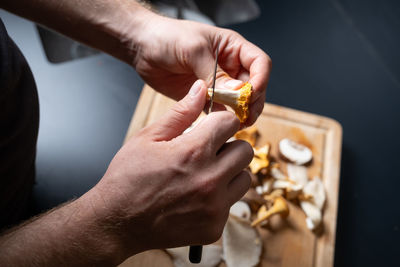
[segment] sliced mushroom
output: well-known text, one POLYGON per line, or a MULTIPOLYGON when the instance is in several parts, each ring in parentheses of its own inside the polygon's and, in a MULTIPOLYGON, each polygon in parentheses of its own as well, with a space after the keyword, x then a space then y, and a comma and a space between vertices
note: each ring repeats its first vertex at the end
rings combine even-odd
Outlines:
MULTIPOLYGON (((231 90, 221 89, 215 88, 214 93, 214 102, 230 106, 235 112, 241 123, 244 123, 247 119, 249 115, 249 110, 248 108, 252 91, 252 85, 249 83, 245 83, 239 90, 231 90)), ((212 88, 208 88, 208 97, 211 97, 212 93, 212 88)))
POLYGON ((319 177, 314 177, 312 181, 311 179, 303 189, 304 194, 312 197, 307 200, 301 200, 300 205, 307 217, 306 219, 307 227, 311 230, 316 229, 320 224, 322 220, 322 209, 324 205, 326 198, 324 188, 322 182, 319 177))
MULTIPOLYGON (((282 197, 277 197, 274 202, 273 206, 268 210, 265 209, 265 212, 261 212, 257 215, 257 219, 252 222, 251 226, 255 227, 256 226, 262 222, 270 218, 272 215, 279 214, 284 217, 287 217, 289 214, 289 209, 286 200, 282 197)), ((261 211, 264 211, 264 207, 263 210, 261 211)))
POLYGON ((298 165, 302 165, 312 160, 312 154, 311 150, 307 147, 301 144, 297 143, 290 139, 286 138, 282 139, 279 143, 279 150, 282 156, 291 162, 292 162, 298 165))
POLYGON ((237 139, 247 141, 253 148, 256 144, 257 138, 259 134, 257 128, 254 126, 247 128, 237 132, 234 136, 237 139))
POLYGON ((300 205, 302 209, 305 213, 307 218, 306 217, 306 222, 307 226, 310 230, 314 230, 315 229, 320 225, 322 218, 322 214, 320 209, 314 204, 309 201, 300 201, 300 205))
POLYGON ((250 220, 251 214, 251 210, 249 206, 246 202, 242 201, 237 201, 230 209, 230 214, 231 214, 246 220, 250 220))
POLYGON ((288 163, 287 166, 287 171, 289 179, 293 181, 298 184, 302 185, 303 187, 307 184, 308 180, 307 168, 305 166, 301 166, 293 164, 288 163))
POLYGON ((221 262, 222 258, 222 247, 215 245, 207 245, 203 246, 203 250, 201 262, 198 264, 191 264, 188 258, 189 248, 188 246, 175 248, 166 249, 167 252, 172 256, 174 265, 176 267, 187 267, 191 266, 208 267, 212 267, 216 266, 221 262))
POLYGON ((274 182, 274 179, 268 178, 266 180, 265 178, 262 184, 263 185, 257 186, 255 188, 256 192, 260 195, 268 194, 272 191, 274 182))
POLYGON ((269 179, 265 179, 262 184, 263 194, 268 194, 272 191, 273 187, 273 184, 274 180, 270 178, 269 179))
POLYGON ((305 195, 309 195, 312 196, 312 201, 321 211, 323 207, 326 199, 326 197, 324 187, 322 182, 320 178, 319 177, 315 177, 311 180, 310 180, 304 188, 303 191, 305 195))
POLYGON ((277 163, 275 163, 271 165, 270 172, 272 177, 278 180, 288 180, 288 176, 283 173, 279 168, 279 164, 277 163))
POLYGON ((251 227, 249 222, 234 216, 230 216, 224 229, 222 237, 223 249, 223 257, 227 266, 230 267, 257 266, 260 260, 262 249, 262 241, 256 229, 251 227))

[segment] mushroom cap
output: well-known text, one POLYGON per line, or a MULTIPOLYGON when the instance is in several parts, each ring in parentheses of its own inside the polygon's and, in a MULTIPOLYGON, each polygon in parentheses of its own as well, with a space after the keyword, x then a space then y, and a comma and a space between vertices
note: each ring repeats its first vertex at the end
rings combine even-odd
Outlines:
POLYGON ((249 205, 244 201, 238 201, 233 205, 231 206, 230 210, 230 214, 234 215, 235 216, 246 220, 250 220, 251 214, 251 210, 249 205))
POLYGON ((247 119, 249 115, 249 106, 252 90, 252 86, 250 83, 246 82, 239 90, 240 92, 240 96, 237 100, 237 106, 238 107, 234 108, 235 112, 239 119, 241 123, 244 123, 247 119))
POLYGON ((278 180, 288 180, 288 178, 279 168, 279 164, 275 163, 276 164, 272 164, 270 169, 270 173, 272 177, 278 180))
POLYGON ((251 227, 249 222, 233 216, 230 216, 226 224, 222 235, 223 251, 223 257, 226 263, 227 267, 232 267, 255 266, 259 263, 262 250, 262 241, 259 234, 255 228, 251 227))
POLYGON ((323 207, 326 199, 326 197, 324 187, 322 182, 320 178, 315 176, 312 180, 308 181, 308 182, 303 189, 304 194, 306 195, 310 195, 313 197, 310 201, 316 205, 321 211, 323 207))
POLYGON ((322 219, 322 214, 320 209, 314 204, 309 201, 300 201, 300 205, 302 209, 305 213, 307 217, 306 220, 307 227, 311 230, 313 230, 317 228, 320 224, 322 219))
POLYGON ((312 160, 312 154, 311 150, 307 147, 292 140, 287 138, 283 138, 279 143, 279 150, 282 156, 291 162, 292 162, 298 165, 302 165, 312 160))
POLYGON ((258 127, 253 126, 239 131, 233 136, 237 139, 247 141, 253 148, 256 144, 257 137, 259 134, 257 128, 258 127))
POLYGON ((305 166, 297 165, 288 163, 287 166, 287 171, 289 179, 300 185, 304 187, 308 182, 308 178, 307 169, 305 166))

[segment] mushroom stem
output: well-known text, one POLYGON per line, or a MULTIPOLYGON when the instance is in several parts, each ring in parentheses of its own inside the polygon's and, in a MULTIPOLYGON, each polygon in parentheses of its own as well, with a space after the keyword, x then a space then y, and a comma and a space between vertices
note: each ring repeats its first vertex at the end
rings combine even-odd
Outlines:
MULTIPOLYGON (((238 90, 231 90, 214 88, 214 96, 213 100, 218 103, 230 106, 234 110, 240 121, 240 122, 244 123, 247 119, 249 115, 248 105, 249 105, 251 94, 252 86, 250 83, 246 83, 238 90)), ((209 87, 207 97, 210 98, 212 94, 212 88, 209 87)))
POLYGON ((285 217, 288 216, 289 212, 289 209, 287 204, 284 198, 282 197, 277 197, 274 202, 273 206, 268 210, 260 214, 256 220, 252 222, 251 226, 254 227, 261 223, 262 222, 268 219, 273 215, 278 214, 280 214, 285 217))

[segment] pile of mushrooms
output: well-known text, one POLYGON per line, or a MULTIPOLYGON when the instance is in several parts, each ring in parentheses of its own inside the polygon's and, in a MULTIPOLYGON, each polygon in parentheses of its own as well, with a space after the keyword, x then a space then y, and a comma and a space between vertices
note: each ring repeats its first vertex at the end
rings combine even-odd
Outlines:
POLYGON ((322 181, 318 176, 311 179, 308 177, 306 164, 312 160, 312 151, 308 147, 287 138, 283 139, 279 142, 279 151, 281 158, 287 162, 287 168, 286 173, 282 170, 279 163, 271 161, 270 156, 271 144, 266 144, 260 148, 255 146, 258 135, 257 129, 253 127, 238 132, 235 136, 236 139, 241 139, 247 141, 253 146, 254 152, 254 157, 249 166, 249 171, 252 177, 252 187, 242 200, 247 204, 255 216, 251 223, 253 227, 266 224, 269 218, 276 215, 286 218, 289 214, 289 207, 286 201, 292 201, 299 204, 306 216, 305 222, 307 227, 311 230, 315 230, 320 226, 322 219, 322 212, 326 197, 322 181))

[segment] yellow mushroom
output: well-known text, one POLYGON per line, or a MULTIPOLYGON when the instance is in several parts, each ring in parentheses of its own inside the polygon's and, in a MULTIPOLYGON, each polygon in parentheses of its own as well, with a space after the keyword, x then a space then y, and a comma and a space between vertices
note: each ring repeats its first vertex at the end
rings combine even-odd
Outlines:
MULTIPOLYGON (((248 106, 249 106, 252 89, 252 85, 249 83, 245 83, 241 88, 237 90, 233 90, 221 89, 215 88, 214 93, 214 102, 230 106, 235 112, 241 123, 244 123, 247 119, 249 115, 249 111, 248 106)), ((212 88, 208 88, 208 97, 211 97, 212 93, 212 88)))
POLYGON ((261 223, 262 222, 268 219, 272 216, 276 214, 280 214, 281 216, 286 217, 289 215, 289 209, 286 200, 282 197, 277 197, 274 201, 274 203, 272 207, 268 210, 267 211, 266 206, 263 205, 260 209, 257 215, 257 219, 252 222, 251 226, 254 227, 261 223))
POLYGON ((254 152, 254 156, 249 166, 253 174, 257 174, 261 169, 266 168, 269 166, 269 162, 268 157, 270 149, 270 146, 271 145, 267 144, 262 147, 258 148, 253 148, 254 152))
POLYGON ((237 139, 247 141, 253 148, 256 144, 256 141, 259 134, 257 128, 254 126, 247 128, 237 132, 234 136, 237 139))

